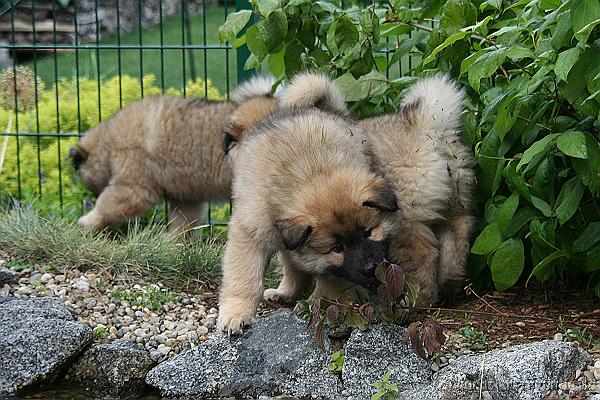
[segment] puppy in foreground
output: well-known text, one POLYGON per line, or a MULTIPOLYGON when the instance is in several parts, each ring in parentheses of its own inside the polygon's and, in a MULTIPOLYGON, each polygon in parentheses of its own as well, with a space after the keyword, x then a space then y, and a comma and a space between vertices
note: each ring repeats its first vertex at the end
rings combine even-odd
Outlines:
POLYGON ((125 221, 142 214, 162 198, 167 198, 172 204, 170 229, 177 232, 198 225, 203 217, 203 204, 212 199, 226 199, 230 197, 231 175, 223 154, 222 129, 229 121, 232 114, 241 107, 254 108, 258 112, 272 112, 276 103, 270 94, 274 79, 255 77, 237 89, 230 102, 215 102, 202 99, 186 99, 177 97, 159 96, 144 99, 128 106, 110 119, 89 130, 76 146, 70 149, 69 155, 84 185, 98 197, 94 209, 79 219, 78 223, 91 230, 100 230, 111 224, 125 221))
MULTIPOLYGON (((476 179, 472 169, 473 159, 470 149, 462 142, 459 133, 463 94, 456 84, 446 77, 435 76, 419 80, 408 91, 398 110, 393 113, 359 121, 359 126, 367 137, 371 150, 370 156, 376 170, 382 171, 395 185, 402 216, 398 214, 393 217, 398 220, 397 229, 387 247, 386 256, 389 261, 401 265, 418 279, 421 287, 417 305, 428 305, 443 299, 448 293, 461 288, 464 277, 466 259, 470 248, 469 242, 475 222, 471 209, 472 195, 476 179)), ((281 104, 303 104, 321 93, 332 111, 342 114, 347 114, 347 107, 334 82, 322 75, 305 74, 300 84, 292 84, 283 91, 281 104)), ((332 288, 343 286, 343 282, 331 283, 320 294, 333 299, 337 294, 332 288)), ((287 279, 284 275, 282 287, 287 279)))
POLYGON ((229 333, 238 333, 253 320, 258 305, 263 297, 265 269, 274 253, 278 253, 283 264, 284 278, 277 291, 286 298, 296 298, 306 284, 311 282, 309 275, 343 277, 347 280, 367 286, 373 282, 375 265, 384 258, 387 237, 394 231, 395 216, 398 206, 393 186, 386 180, 372 172, 366 139, 355 125, 342 116, 317 109, 286 106, 249 129, 241 142, 236 145, 235 161, 233 165, 233 197, 234 205, 223 262, 223 280, 221 288, 218 328, 229 333))

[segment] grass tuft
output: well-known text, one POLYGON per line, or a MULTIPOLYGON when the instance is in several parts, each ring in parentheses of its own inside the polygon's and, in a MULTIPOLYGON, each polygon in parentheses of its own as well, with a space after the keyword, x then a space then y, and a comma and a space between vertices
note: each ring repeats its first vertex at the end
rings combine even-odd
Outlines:
POLYGON ((50 263, 59 270, 76 268, 82 271, 92 270, 116 277, 145 278, 170 282, 177 285, 215 283, 220 277, 220 265, 225 239, 224 234, 208 235, 200 239, 187 242, 179 241, 167 232, 165 227, 161 225, 138 226, 131 225, 127 235, 123 236, 107 233, 92 234, 84 230, 74 222, 62 217, 53 215, 42 217, 34 210, 0 212, 0 247, 19 261, 50 263))

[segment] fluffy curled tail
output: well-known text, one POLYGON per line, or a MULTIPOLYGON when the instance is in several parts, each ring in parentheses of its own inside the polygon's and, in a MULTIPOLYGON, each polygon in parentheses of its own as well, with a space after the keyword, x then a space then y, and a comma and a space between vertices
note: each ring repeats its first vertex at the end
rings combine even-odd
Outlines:
POLYGON ((324 111, 345 116, 348 115, 348 111, 344 96, 336 83, 324 74, 309 72, 297 74, 284 89, 280 96, 281 107, 294 107, 309 108, 314 107, 324 111))
POLYGON ((448 77, 443 75, 438 75, 418 80, 411 88, 403 100, 399 111, 402 112, 410 123, 424 129, 430 129, 440 132, 457 129, 460 125, 461 113, 463 109, 463 103, 464 93, 455 82, 448 77))
POLYGON ((276 81, 275 77, 268 75, 264 76, 256 75, 238 86, 231 96, 231 101, 239 104, 253 97, 264 97, 271 96, 272 92, 272 88, 276 81))

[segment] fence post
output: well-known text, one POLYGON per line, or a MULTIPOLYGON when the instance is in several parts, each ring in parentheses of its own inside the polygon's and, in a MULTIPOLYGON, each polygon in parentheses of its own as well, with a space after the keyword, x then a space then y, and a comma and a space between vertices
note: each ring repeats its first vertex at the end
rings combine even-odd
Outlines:
MULTIPOLYGON (((250 54, 247 46, 242 46, 236 49, 236 56, 237 78, 238 83, 242 82, 248 79, 251 74, 251 72, 247 70, 244 70, 244 65, 246 61, 250 54)), ((247 9, 252 9, 249 0, 236 0, 235 3, 236 7, 236 11, 247 9)), ((247 28, 244 28, 239 34, 244 34, 247 28)))

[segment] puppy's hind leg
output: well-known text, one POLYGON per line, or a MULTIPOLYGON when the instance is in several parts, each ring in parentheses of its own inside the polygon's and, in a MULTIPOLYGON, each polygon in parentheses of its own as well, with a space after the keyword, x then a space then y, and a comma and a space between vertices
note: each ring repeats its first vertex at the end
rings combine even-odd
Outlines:
POLYGON ((233 334, 241 333, 244 325, 250 324, 253 320, 258 306, 262 298, 264 286, 264 275, 265 269, 272 255, 270 250, 237 224, 234 218, 230 223, 228 237, 223 260, 223 277, 219 302, 219 315, 217 323, 217 329, 233 334))
POLYGON ((474 216, 467 214, 459 214, 448 218, 448 224, 444 226, 439 234, 440 248, 440 264, 438 276, 438 281, 441 293, 442 293, 441 300, 446 300, 452 298, 462 287, 464 281, 466 260, 470 250, 470 241, 476 220, 474 216))
POLYGON ((417 306, 428 306, 434 303, 438 300, 438 284, 437 275, 439 256, 439 244, 436 236, 429 226, 423 223, 419 222, 404 221, 388 247, 388 257, 389 261, 398 264, 415 277, 420 285, 419 295, 417 299, 417 306))
POLYGON ((111 224, 125 221, 131 218, 138 216, 148 210, 152 204, 156 203, 161 198, 158 194, 151 190, 145 187, 137 185, 129 185, 117 183, 108 186, 99 196, 96 202, 94 209, 79 219, 78 223, 87 229, 94 230, 100 230, 111 224))
POLYGON ((180 234, 202 225, 208 205, 206 202, 184 202, 172 200, 170 205, 171 205, 169 212, 169 230, 173 233, 180 234))
POLYGON ((275 300, 285 302, 289 302, 294 301, 301 297, 303 291, 312 279, 308 274, 298 269, 293 267, 289 258, 284 252, 279 252, 278 255, 279 259, 282 264, 283 272, 282 280, 276 289, 265 289, 263 296, 263 300, 275 300))

